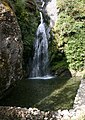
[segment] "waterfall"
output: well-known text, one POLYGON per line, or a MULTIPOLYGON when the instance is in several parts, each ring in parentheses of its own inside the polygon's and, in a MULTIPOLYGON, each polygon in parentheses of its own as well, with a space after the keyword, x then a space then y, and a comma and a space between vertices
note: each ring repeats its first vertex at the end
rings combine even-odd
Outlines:
POLYGON ((40 11, 41 22, 39 26, 38 27, 36 34, 36 38, 34 48, 34 52, 33 63, 32 68, 33 66, 32 70, 31 77, 41 77, 49 75, 48 74, 48 60, 49 62, 48 57, 48 43, 45 27, 45 25, 43 21, 43 17, 41 12, 40 11))
MULTIPOLYGON (((32 70, 30 75, 30 79, 49 79, 53 78, 53 77, 49 75, 49 71, 48 66, 49 62, 48 55, 48 41, 47 37, 45 24, 43 20, 43 16, 41 12, 40 11, 40 16, 41 18, 40 23, 37 29, 36 33, 36 37, 34 45, 34 54, 32 66, 32 70)), ((43 9, 44 3, 44 2, 45 1, 41 0, 42 4, 41 6, 43 9)))

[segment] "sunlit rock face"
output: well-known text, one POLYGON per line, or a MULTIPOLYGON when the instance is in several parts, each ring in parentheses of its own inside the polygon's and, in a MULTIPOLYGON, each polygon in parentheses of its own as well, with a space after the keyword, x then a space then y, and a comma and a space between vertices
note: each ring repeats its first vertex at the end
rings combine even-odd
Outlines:
POLYGON ((56 21, 57 21, 57 19, 58 15, 57 17, 58 12, 57 5, 57 1, 55 0, 49 0, 46 6, 46 10, 48 15, 50 18, 50 27, 53 27, 54 26, 56 21))
POLYGON ((10 86, 11 85, 13 85, 14 81, 21 79, 22 75, 22 47, 21 34, 20 29, 17 22, 16 17, 12 9, 6 0, 2 0, 0 3, 0 99, 3 95, 5 90, 6 91, 10 86))

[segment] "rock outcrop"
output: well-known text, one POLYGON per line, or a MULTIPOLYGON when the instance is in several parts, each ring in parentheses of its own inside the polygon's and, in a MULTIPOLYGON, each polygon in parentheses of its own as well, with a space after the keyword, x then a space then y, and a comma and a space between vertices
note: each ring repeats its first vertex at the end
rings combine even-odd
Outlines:
POLYGON ((22 50, 23 50, 21 38, 21 34, 19 26, 17 22, 16 16, 15 15, 12 9, 12 8, 9 3, 8 0, 7 1, 5 0, 1 0, 0 5, 0 99, 6 91, 10 86, 11 85, 13 85, 14 81, 21 79, 22 75, 22 50))
POLYGON ((56 20, 57 22, 58 14, 57 16, 58 12, 56 0, 51 0, 49 1, 48 2, 46 6, 46 9, 45 9, 50 19, 50 26, 51 28, 54 27, 56 20))

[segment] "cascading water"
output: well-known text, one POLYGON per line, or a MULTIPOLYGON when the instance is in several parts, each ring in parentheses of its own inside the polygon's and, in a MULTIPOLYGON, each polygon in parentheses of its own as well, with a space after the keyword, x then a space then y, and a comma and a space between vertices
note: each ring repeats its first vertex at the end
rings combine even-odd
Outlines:
POLYGON ((42 13, 40 11, 41 21, 41 22, 39 26, 38 27, 36 34, 36 39, 34 47, 34 52, 33 63, 33 67, 31 76, 34 77, 40 77, 48 75, 48 42, 45 29, 45 25, 43 21, 42 13))
MULTIPOLYGON (((35 78, 40 78, 41 77, 45 78, 45 77, 49 76, 48 67, 49 60, 48 59, 48 41, 46 33, 45 24, 43 21, 43 17, 41 12, 40 11, 41 22, 40 20, 40 25, 38 27, 36 34, 36 38, 34 48, 34 54, 32 67, 32 71, 30 77, 35 78)), ((41 0, 42 4, 41 6, 43 9, 44 4, 45 3, 41 0)))
MULTIPOLYGON (((36 38, 34 48, 34 55, 33 60, 32 71, 30 77, 33 78, 41 78, 44 77, 42 78, 51 77, 49 76, 48 67, 48 62, 49 64, 48 55, 48 41, 46 33, 45 24, 43 21, 43 17, 41 12, 40 11, 41 22, 39 26, 38 27, 36 34, 36 38)), ((42 8, 44 6, 44 2, 42 1, 41 0, 42 4, 42 8)))

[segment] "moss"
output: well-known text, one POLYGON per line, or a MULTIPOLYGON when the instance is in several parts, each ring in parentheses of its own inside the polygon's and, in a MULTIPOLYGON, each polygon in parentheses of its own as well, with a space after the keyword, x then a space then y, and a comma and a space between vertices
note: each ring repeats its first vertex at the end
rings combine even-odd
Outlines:
POLYGON ((54 111, 55 110, 63 109, 61 110, 66 109, 71 109, 73 105, 73 104, 76 94, 80 81, 79 78, 73 78, 69 79, 66 83, 64 78, 62 82, 60 79, 60 81, 57 85, 54 91, 49 95, 36 104, 35 103, 35 107, 37 107, 41 110, 47 110, 45 111, 49 110, 49 109, 54 111), (62 83, 65 82, 64 84, 62 83))
POLYGON ((25 70, 27 66, 29 61, 29 58, 31 58, 33 53, 33 45, 35 38, 36 31, 39 21, 38 17, 39 13, 37 9, 36 8, 35 2, 34 1, 26 1, 16 0, 16 2, 15 2, 12 0, 10 0, 12 3, 14 7, 18 22, 20 26, 21 30, 23 43, 24 49, 23 54, 24 66, 25 70), (32 2, 32 4, 30 3, 32 2))

